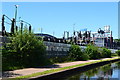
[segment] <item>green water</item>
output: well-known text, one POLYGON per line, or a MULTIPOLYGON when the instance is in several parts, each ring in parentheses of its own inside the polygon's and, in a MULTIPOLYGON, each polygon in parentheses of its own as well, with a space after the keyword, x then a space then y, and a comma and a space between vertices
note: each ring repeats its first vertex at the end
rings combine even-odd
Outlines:
POLYGON ((99 67, 92 69, 82 73, 79 73, 75 75, 70 76, 64 79, 60 79, 63 80, 120 80, 120 62, 116 62, 118 63, 113 63, 109 64, 99 67))

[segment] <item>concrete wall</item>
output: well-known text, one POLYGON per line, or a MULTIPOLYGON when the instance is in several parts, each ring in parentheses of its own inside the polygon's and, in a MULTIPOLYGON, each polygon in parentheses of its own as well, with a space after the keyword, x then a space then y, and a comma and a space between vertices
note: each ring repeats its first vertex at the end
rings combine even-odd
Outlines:
POLYGON ((69 44, 57 43, 44 41, 44 45, 45 44, 47 48, 46 47, 47 55, 50 57, 58 57, 67 56, 68 54, 69 49, 71 45, 69 44))

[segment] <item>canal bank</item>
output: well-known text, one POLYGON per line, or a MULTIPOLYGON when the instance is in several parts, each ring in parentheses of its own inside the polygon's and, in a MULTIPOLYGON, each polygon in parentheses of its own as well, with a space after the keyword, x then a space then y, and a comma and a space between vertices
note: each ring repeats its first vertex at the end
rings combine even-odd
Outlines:
POLYGON ((94 62, 96 63, 88 64, 81 66, 70 69, 64 70, 50 74, 45 75, 36 77, 34 78, 28 78, 31 80, 63 80, 61 79, 69 76, 74 75, 77 73, 82 73, 86 71, 97 67, 102 66, 106 64, 112 63, 118 61, 120 61, 120 57, 119 59, 109 60, 104 60, 101 62, 102 61, 98 62, 100 61, 96 62, 98 61, 94 62))
POLYGON ((120 80, 120 61, 117 61, 117 62, 106 64, 102 66, 97 66, 99 67, 93 68, 91 69, 81 73, 82 72, 77 72, 74 74, 63 78, 60 80, 120 80))
MULTIPOLYGON (((81 61, 72 62, 57 64, 51 67, 47 68, 38 68, 35 70, 34 68, 31 72, 31 69, 26 70, 24 69, 18 70, 18 73, 15 74, 20 74, 20 71, 21 73, 22 71, 21 75, 23 73, 27 73, 25 74, 29 73, 31 75, 24 75, 26 74, 19 76, 21 77, 17 77, 13 79, 14 78, 10 78, 8 79, 15 80, 19 80, 17 79, 22 80, 52 80, 61 79, 62 77, 69 76, 73 74, 74 74, 79 71, 79 72, 83 72, 89 70, 89 69, 104 65, 110 63, 115 62, 120 60, 120 58, 104 58, 106 59, 97 60, 81 61), (41 71, 38 70, 42 69, 41 70, 41 71), (37 69, 37 73, 36 71, 37 69)), ((15 71, 12 72, 15 73, 15 71)), ((3 80, 5 80, 4 78, 3 80)))

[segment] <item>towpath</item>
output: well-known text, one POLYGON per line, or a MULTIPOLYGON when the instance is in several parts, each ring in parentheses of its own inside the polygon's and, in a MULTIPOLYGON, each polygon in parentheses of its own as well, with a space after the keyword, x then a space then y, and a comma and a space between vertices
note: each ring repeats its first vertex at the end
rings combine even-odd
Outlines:
MULTIPOLYGON (((71 66, 84 63, 90 63, 88 62, 98 61, 96 60, 90 60, 86 61, 77 61, 73 62, 61 63, 48 66, 37 68, 27 68, 10 71, 6 71, 2 73, 4 74, 1 75, 3 75, 3 79, 6 78, 13 78, 21 76, 29 75, 34 73, 46 71, 46 70, 57 69, 59 68, 71 66)), ((110 59, 108 58, 103 58, 106 59, 110 59)))

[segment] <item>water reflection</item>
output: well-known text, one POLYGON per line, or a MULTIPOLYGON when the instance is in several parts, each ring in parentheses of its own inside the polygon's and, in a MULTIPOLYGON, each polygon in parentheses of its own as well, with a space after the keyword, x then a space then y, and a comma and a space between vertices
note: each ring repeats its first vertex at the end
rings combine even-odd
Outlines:
POLYGON ((120 62, 118 62, 116 63, 109 64, 99 67, 95 68, 80 74, 79 73, 76 75, 74 75, 66 79, 63 80, 120 80, 120 76, 119 78, 120 72, 120 62))

